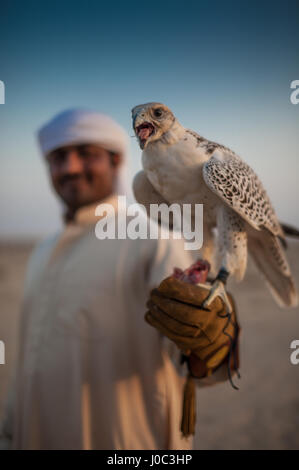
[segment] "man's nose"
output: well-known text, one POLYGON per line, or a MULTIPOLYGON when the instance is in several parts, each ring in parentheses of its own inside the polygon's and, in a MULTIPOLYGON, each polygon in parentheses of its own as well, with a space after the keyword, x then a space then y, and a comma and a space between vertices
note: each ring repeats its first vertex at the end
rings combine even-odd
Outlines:
POLYGON ((66 153, 64 161, 63 170, 65 173, 70 174, 74 174, 81 173, 83 169, 83 163, 78 154, 76 151, 71 150, 66 153))

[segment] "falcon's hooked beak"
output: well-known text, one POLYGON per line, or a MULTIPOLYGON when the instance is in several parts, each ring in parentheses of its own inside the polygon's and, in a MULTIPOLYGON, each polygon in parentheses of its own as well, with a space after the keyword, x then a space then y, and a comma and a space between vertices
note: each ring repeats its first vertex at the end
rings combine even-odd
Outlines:
POLYGON ((148 139, 155 131, 155 127, 149 122, 143 122, 143 123, 136 127, 134 125, 134 129, 137 136, 139 140, 140 147, 143 149, 148 139))

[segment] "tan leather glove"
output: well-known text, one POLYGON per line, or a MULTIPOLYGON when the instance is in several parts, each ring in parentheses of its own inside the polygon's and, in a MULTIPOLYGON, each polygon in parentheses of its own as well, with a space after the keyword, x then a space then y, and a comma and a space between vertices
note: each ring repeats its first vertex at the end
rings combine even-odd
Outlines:
POLYGON ((187 359, 189 373, 187 377, 184 389, 181 428, 182 435, 186 437, 195 433, 196 411, 196 399, 194 377, 200 378, 209 376, 223 363, 227 362, 228 370, 228 376, 233 387, 237 388, 233 383, 231 377, 231 370, 238 370, 238 337, 239 327, 237 323, 234 301, 229 294, 229 299, 234 310, 231 315, 227 314, 224 303, 220 297, 216 297, 207 310, 200 307, 209 294, 209 290, 183 281, 171 276, 162 281, 158 288, 152 291, 147 305, 149 310, 145 314, 145 320, 174 342, 180 349, 187 359))
MULTIPOLYGON (((147 306, 149 310, 145 314, 145 320, 174 342, 186 356, 196 357, 205 363, 206 375, 210 375, 224 360, 228 354, 231 346, 237 335, 238 329, 236 319, 235 306, 230 317, 227 313, 222 299, 218 296, 211 304, 208 310, 201 308, 203 302, 209 294, 208 290, 201 287, 178 280, 171 276, 162 281, 158 288, 152 291, 147 306)), ((229 296, 231 302, 234 307, 234 300, 229 296)))

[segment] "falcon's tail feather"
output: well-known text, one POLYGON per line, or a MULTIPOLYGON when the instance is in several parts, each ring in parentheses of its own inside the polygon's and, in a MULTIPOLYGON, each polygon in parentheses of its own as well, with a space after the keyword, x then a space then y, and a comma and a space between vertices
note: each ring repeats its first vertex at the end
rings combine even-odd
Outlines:
POLYGON ((275 299, 280 306, 289 307, 294 307, 298 305, 298 297, 294 281, 291 274, 290 269, 280 242, 274 235, 266 231, 257 232, 252 236, 248 236, 248 248, 257 266, 265 277, 268 286, 275 299))
POLYGON ((292 237, 299 238, 299 229, 295 227, 288 224, 282 223, 280 223, 281 226, 285 235, 288 236, 292 237))

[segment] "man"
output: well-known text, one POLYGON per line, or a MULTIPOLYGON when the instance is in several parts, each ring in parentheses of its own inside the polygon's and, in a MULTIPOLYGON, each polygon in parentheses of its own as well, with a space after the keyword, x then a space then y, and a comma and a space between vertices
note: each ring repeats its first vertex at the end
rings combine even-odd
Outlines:
MULTIPOLYGON (((219 352, 227 345, 228 329, 224 310, 218 309, 218 316, 194 306, 193 294, 181 282, 180 287, 186 303, 181 304, 175 293, 164 309, 159 301, 167 299, 167 293, 157 290, 152 292, 145 321, 146 304, 150 291, 171 274, 174 267, 187 268, 192 262, 192 257, 184 249, 181 240, 148 240, 112 239, 98 240, 95 235, 95 224, 100 218, 94 214, 98 204, 110 204, 117 210, 117 194, 121 194, 127 150, 127 136, 120 126, 108 117, 91 111, 71 110, 57 115, 39 131, 39 140, 42 152, 46 159, 53 188, 66 206, 64 231, 37 246, 29 263, 20 328, 20 340, 15 382, 8 400, 0 432, 2 447, 18 449, 191 449, 193 436, 183 437, 181 431, 183 390, 187 367, 181 360, 183 350, 189 368, 199 386, 227 379, 227 351, 219 358, 219 352), (190 297, 190 306, 182 324, 178 316, 182 305, 187 305, 190 297), (194 321, 188 328, 189 309, 199 322, 194 321)), ((188 404, 187 387, 184 402, 188 404)), ((188 405, 184 413, 188 415, 188 405)))

